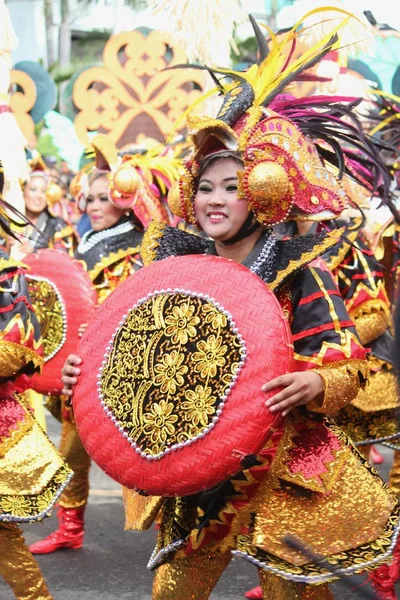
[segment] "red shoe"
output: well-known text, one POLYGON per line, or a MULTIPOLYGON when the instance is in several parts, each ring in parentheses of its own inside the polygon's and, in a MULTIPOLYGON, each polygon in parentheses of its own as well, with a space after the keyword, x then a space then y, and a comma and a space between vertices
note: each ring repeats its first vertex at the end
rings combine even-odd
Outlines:
POLYGON ((260 588, 259 586, 252 589, 245 593, 245 598, 258 600, 262 600, 263 598, 263 593, 261 587, 260 588))
POLYGON ((32 554, 45 554, 54 552, 61 549, 77 549, 82 547, 84 535, 84 521, 83 517, 85 506, 74 509, 68 509, 60 507, 58 513, 59 525, 59 529, 54 532, 44 539, 36 542, 30 545, 29 549, 32 554))
POLYGON ((400 539, 398 539, 392 556, 392 561, 389 567, 389 574, 393 583, 396 583, 400 578, 400 539))
POLYGON ((389 565, 384 564, 370 573, 368 579, 371 583, 373 588, 377 595, 380 600, 397 600, 397 597, 395 589, 393 580, 390 573, 390 569, 389 565))
POLYGON ((370 453, 370 460, 371 464, 375 465, 379 465, 383 463, 384 462, 384 458, 380 452, 374 447, 376 446, 371 446, 370 453))

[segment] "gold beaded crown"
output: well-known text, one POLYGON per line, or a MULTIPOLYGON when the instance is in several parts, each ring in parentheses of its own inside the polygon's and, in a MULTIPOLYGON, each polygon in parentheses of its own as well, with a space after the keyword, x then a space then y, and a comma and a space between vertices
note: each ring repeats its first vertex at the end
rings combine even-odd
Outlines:
MULTIPOLYGON (((192 206, 202 159, 223 150, 235 151, 240 156, 244 167, 238 174, 239 183, 238 195, 247 201, 249 208, 262 225, 271 226, 288 219, 307 219, 322 220, 337 217, 352 201, 345 178, 351 177, 358 184, 372 191, 378 180, 387 187, 387 175, 372 140, 363 134, 361 126, 352 110, 358 101, 353 98, 318 97, 306 98, 295 98, 283 92, 293 81, 315 78, 309 71, 324 55, 338 47, 338 31, 348 22, 348 16, 327 36, 290 65, 290 58, 298 33, 299 24, 279 39, 270 31, 270 48, 256 23, 252 20, 259 47, 261 62, 243 73, 225 69, 208 69, 217 85, 216 91, 224 95, 224 101, 216 118, 188 116, 188 128, 193 147, 192 154, 184 164, 184 172, 169 192, 168 203, 173 213, 193 224, 197 221, 192 206), (216 78, 217 73, 232 80, 226 85, 216 78)), ((320 8, 307 14, 299 23, 303 25, 308 16, 326 9, 320 8)), ((340 13, 349 14, 339 9, 335 9, 340 13)))

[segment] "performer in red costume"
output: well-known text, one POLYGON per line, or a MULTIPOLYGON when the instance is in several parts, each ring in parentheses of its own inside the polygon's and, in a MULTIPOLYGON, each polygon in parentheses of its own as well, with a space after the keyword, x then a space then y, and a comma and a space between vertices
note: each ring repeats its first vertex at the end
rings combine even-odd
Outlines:
MULTIPOLYGON (((52 600, 38 565, 25 544, 19 524, 39 521, 48 515, 71 477, 71 472, 17 393, 29 388, 29 377, 40 370, 42 365, 40 329, 30 304, 27 284, 24 278, 24 265, 8 257, 4 252, 0 251, 0 544, 0 573, 19 600, 52 600)), ((10 228, 9 206, 5 207, 1 197, 3 185, 3 172, 0 164, 0 225, 2 234, 9 236, 15 235, 10 228)), ((22 217, 17 220, 24 225, 28 224, 22 217)))

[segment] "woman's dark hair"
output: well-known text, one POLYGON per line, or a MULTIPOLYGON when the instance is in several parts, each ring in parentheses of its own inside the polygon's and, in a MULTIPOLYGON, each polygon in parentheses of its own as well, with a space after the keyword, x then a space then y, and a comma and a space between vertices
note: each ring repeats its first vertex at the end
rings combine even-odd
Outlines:
POLYGON ((241 157, 240 153, 228 150, 224 150, 207 156, 200 161, 199 173, 196 179, 196 188, 199 181, 204 172, 219 161, 225 159, 232 159, 234 160, 243 167, 243 161, 241 157))
POLYGON ((110 172, 102 170, 95 168, 88 176, 89 185, 91 185, 97 180, 103 177, 107 178, 110 172))

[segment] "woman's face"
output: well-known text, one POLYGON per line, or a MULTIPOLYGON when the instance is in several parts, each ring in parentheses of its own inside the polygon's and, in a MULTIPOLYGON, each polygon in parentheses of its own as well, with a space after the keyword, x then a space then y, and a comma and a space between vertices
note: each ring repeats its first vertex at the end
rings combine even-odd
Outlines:
POLYGON ((110 227, 116 224, 124 213, 124 210, 118 208, 111 203, 108 196, 109 184, 106 176, 101 176, 94 180, 90 187, 90 191, 87 200, 87 206, 86 210, 91 224, 91 228, 95 231, 100 231, 110 227))
POLYGON ((24 185, 24 195, 26 211, 31 214, 38 215, 44 211, 47 205, 46 198, 47 182, 45 178, 40 176, 34 176, 24 185))
POLYGON ((200 226, 208 236, 217 241, 226 241, 236 235, 244 223, 249 213, 246 201, 237 198, 237 173, 240 168, 239 163, 233 159, 225 158, 216 162, 206 169, 201 176, 194 203, 196 216, 200 226))

